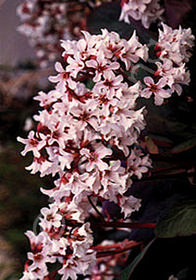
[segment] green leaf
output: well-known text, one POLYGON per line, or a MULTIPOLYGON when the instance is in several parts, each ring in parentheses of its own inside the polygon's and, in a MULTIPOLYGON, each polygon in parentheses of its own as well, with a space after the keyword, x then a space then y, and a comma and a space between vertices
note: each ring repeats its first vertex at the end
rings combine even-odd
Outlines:
POLYGON ((87 88, 91 90, 92 90, 95 84, 96 83, 92 81, 94 80, 88 79, 86 85, 87 88))
POLYGON ((171 151, 173 153, 179 153, 187 151, 195 147, 196 147, 196 139, 195 137, 193 138, 188 140, 174 147, 171 151))
POLYGON ((183 269, 177 274, 177 279, 180 280, 186 280, 188 276, 189 270, 189 268, 187 267, 183 269))
POLYGON ((126 280, 130 279, 131 280, 131 278, 130 278, 134 270, 139 263, 143 258, 150 247, 154 241, 156 239, 153 239, 142 251, 133 261, 130 265, 123 270, 119 277, 119 280, 126 280))
POLYGON ((164 238, 170 238, 178 236, 188 236, 192 235, 196 233, 196 200, 182 200, 182 199, 177 202, 172 207, 168 209, 164 216, 162 216, 156 226, 155 231, 157 237, 164 238))

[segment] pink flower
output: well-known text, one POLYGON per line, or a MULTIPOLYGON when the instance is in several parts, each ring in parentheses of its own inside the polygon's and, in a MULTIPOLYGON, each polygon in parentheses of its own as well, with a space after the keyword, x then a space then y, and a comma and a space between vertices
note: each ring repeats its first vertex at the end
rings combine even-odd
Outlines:
POLYGON ((141 20, 142 23, 145 28, 149 28, 150 24, 158 19, 160 19, 161 14, 163 13, 164 9, 162 9, 159 3, 159 0, 130 0, 124 1, 126 0, 121 0, 121 4, 122 8, 121 13, 119 20, 123 20, 128 23, 130 23, 130 17, 131 17, 136 20, 141 20))
POLYGON ((39 225, 40 225, 42 229, 47 230, 45 229, 50 230, 53 225, 55 228, 59 228, 61 225, 61 221, 63 217, 59 213, 57 205, 55 205, 54 203, 50 205, 50 209, 46 207, 45 207, 41 209, 41 213, 43 216, 43 218, 40 218, 40 222, 39 225))
POLYGON ((36 174, 34 173, 40 172, 40 176, 42 177, 49 174, 51 171, 51 169, 52 163, 47 160, 45 156, 42 156, 38 157, 34 157, 32 164, 25 168, 27 170, 31 171, 31 174, 36 174))
POLYGON ((158 105, 162 105, 165 98, 169 98, 171 96, 171 92, 172 91, 163 89, 167 84, 167 80, 165 78, 161 78, 158 82, 158 83, 155 84, 154 80, 150 77, 146 77, 145 76, 144 81, 147 86, 147 88, 143 89, 143 91, 141 93, 141 97, 150 98, 153 93, 155 100, 155 104, 158 105))
POLYGON ((96 93, 98 90, 100 95, 102 90, 103 90, 107 92, 108 96, 108 98, 113 99, 111 98, 115 97, 116 89, 117 91, 120 87, 121 89, 121 83, 123 80, 122 74, 117 76, 111 71, 106 71, 108 72, 104 72, 103 76, 104 80, 97 83, 95 85, 93 89, 96 93))
POLYGON ((175 90, 179 96, 182 92, 182 86, 183 84, 188 85, 190 81, 190 73, 187 69, 184 63, 179 66, 174 66, 172 61, 168 59, 164 59, 163 62, 156 62, 156 64, 158 68, 154 75, 157 76, 164 77, 167 81, 167 85, 170 87, 172 94, 175 90))
MULTIPOLYGON (((32 253, 30 252, 27 253, 28 259, 32 261, 32 264, 28 266, 27 271, 32 273, 37 271, 35 270, 37 270, 45 275, 47 274, 47 269, 46 262, 50 262, 53 263, 56 261, 56 257, 54 256, 49 256, 47 253, 48 247, 50 243, 49 237, 48 236, 46 232, 42 232, 37 235, 37 236, 31 231, 27 231, 26 234, 30 241, 32 253)), ((37 278, 40 279, 42 278, 37 278)))
POLYGON ((121 163, 118 159, 118 161, 110 162, 108 169, 104 170, 101 174, 101 184, 102 188, 100 192, 101 196, 108 200, 113 201, 117 203, 117 197, 119 194, 123 194, 127 189, 127 180, 129 176, 129 174, 125 172, 125 168, 121 167, 121 163))
POLYGON ((151 160, 149 159, 149 155, 144 156, 144 155, 140 149, 133 148, 130 155, 127 159, 127 168, 126 166, 128 173, 129 171, 130 176, 132 176, 134 175, 138 177, 138 179, 140 179, 142 178, 142 174, 147 172, 149 167, 151 167, 151 160))
POLYGON ((91 101, 87 101, 85 104, 81 103, 77 104, 77 106, 73 106, 71 110, 70 115, 72 115, 73 119, 72 120, 72 124, 74 124, 75 129, 78 130, 83 130, 87 128, 89 124, 96 130, 98 123, 97 117, 98 117, 97 105, 95 101, 93 100, 89 100, 91 101))
POLYGON ((93 168, 97 167, 100 171, 102 171, 108 168, 108 164, 102 160, 103 158, 112 154, 112 150, 108 148, 107 148, 101 144, 100 144, 95 147, 95 150, 90 151, 89 149, 85 148, 83 148, 80 152, 81 155, 85 156, 85 157, 88 161, 86 165, 86 170, 89 172, 93 170, 93 168))
POLYGON ((148 57, 148 49, 146 45, 142 45, 138 40, 137 36, 136 35, 136 31, 134 31, 132 36, 127 42, 125 41, 122 48, 118 53, 119 58, 125 63, 126 69, 127 70, 129 70, 133 63, 137 63, 141 57, 144 61, 147 61, 148 57))
POLYGON ((19 279, 22 280, 33 280, 37 279, 39 280, 43 280, 43 277, 47 276, 49 272, 48 272, 47 268, 42 269, 38 268, 32 269, 31 270, 27 267, 23 274, 23 277, 19 279))
POLYGON ((64 149, 66 144, 66 141, 74 138, 74 134, 70 135, 70 133, 68 132, 74 133, 73 129, 72 131, 71 129, 70 131, 69 118, 65 116, 62 116, 62 120, 64 121, 59 122, 58 119, 58 115, 54 113, 53 118, 51 115, 51 121, 48 125, 48 130, 49 128, 50 133, 47 138, 47 141, 49 145, 52 145, 56 143, 60 148, 64 149))
POLYGON ((112 62, 106 59, 103 52, 100 51, 97 55, 95 59, 88 60, 86 63, 86 65, 90 68, 91 68, 95 70, 95 75, 93 79, 94 82, 96 82, 100 81, 105 72, 107 72, 118 69, 120 66, 118 62, 112 62))
POLYGON ((190 28, 186 29, 182 29, 181 25, 178 29, 173 29, 165 24, 163 22, 162 24, 163 30, 159 30, 159 34, 158 45, 161 51, 158 53, 161 60, 163 60, 166 58, 170 59, 173 62, 179 66, 184 62, 188 62, 192 54, 191 53, 191 49, 192 49, 194 45, 194 41, 195 37, 192 33, 190 28))
POLYGON ((26 144, 25 149, 20 153, 24 156, 27 152, 32 151, 34 156, 36 157, 40 157, 40 150, 46 145, 46 141, 43 139, 44 140, 39 140, 35 137, 34 136, 35 132, 34 131, 30 131, 28 137, 28 139, 24 139, 20 137, 17 137, 17 141, 22 142, 20 143, 26 144))
POLYGON ((76 87, 76 83, 70 76, 70 72, 67 72, 62 66, 60 62, 56 62, 55 64, 55 68, 57 72, 59 72, 60 73, 56 75, 58 76, 50 76, 48 80, 54 83, 58 83, 56 87, 56 90, 59 90, 61 92, 65 90, 66 85, 72 89, 74 89, 76 87))
POLYGON ((46 108, 46 109, 50 107, 52 104, 56 102, 59 96, 59 94, 54 90, 53 90, 48 93, 47 94, 42 91, 41 90, 38 94, 40 95, 34 97, 34 100, 36 100, 40 102, 40 106, 46 108))
POLYGON ((121 208, 121 213, 122 211, 124 213, 124 217, 125 219, 131 215, 134 211, 138 211, 140 209, 141 205, 141 199, 139 199, 133 196, 127 196, 129 197, 123 196, 121 196, 119 200, 119 205, 121 208))

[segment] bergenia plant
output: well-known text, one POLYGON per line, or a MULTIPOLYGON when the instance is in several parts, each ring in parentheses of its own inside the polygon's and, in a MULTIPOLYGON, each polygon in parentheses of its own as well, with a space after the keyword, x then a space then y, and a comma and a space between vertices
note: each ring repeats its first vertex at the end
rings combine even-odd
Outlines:
MULTIPOLYGON (((55 67, 58 75, 49 77, 50 81, 55 84, 54 89, 45 94, 42 90, 35 98, 43 109, 34 118, 37 123, 37 132, 30 131, 27 140, 18 136, 18 141, 26 145, 21 155, 32 152, 34 158, 32 164, 26 168, 33 174, 39 172, 41 176, 50 175, 54 176, 54 188, 49 190, 41 188, 42 192, 50 197, 50 205, 41 209, 41 216, 39 220, 40 232, 36 234, 28 230, 26 234, 30 241, 32 252, 28 253, 24 274, 21 280, 38 279, 55 279, 60 276, 62 280, 75 279, 82 275, 89 279, 114 279, 112 267, 119 263, 119 257, 112 261, 110 254, 101 254, 105 244, 107 249, 114 248, 116 253, 122 252, 122 245, 114 244, 109 241, 99 245, 93 243, 93 234, 90 216, 94 212, 101 216, 103 226, 112 220, 109 214, 104 216, 102 209, 103 204, 108 201, 117 205, 121 212, 121 222, 128 220, 133 212, 138 211, 142 202, 140 198, 126 194, 135 178, 141 179, 143 174, 147 173, 152 163, 149 157, 140 146, 140 135, 145 127, 145 107, 137 108, 137 99, 141 97, 148 98, 153 95, 155 105, 160 105, 175 92, 181 94, 181 85, 189 83, 190 77, 185 65, 189 59, 194 37, 189 29, 183 29, 173 30, 163 23, 163 29, 160 33, 156 48, 159 59, 154 77, 146 76, 143 80, 133 83, 128 74, 139 63, 148 61, 148 47, 139 42, 135 31, 129 40, 123 39, 115 32, 109 32, 104 28, 99 35, 93 35, 83 30, 83 38, 77 40, 61 40, 61 46, 64 50, 62 54, 65 63, 56 62, 55 67), (105 256, 109 258, 105 261, 99 261, 105 256)), ((125 240, 124 245, 125 251, 139 245, 139 242, 125 240)), ((151 1, 145 1, 146 5, 151 1)))

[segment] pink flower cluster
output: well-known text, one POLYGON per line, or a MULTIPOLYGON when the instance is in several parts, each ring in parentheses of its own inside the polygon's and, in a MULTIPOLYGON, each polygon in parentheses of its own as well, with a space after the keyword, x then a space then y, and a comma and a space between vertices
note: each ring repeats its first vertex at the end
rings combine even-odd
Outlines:
MULTIPOLYGON (((89 248, 93 241, 91 232, 89 227, 89 223, 86 223, 81 226, 71 225, 72 226, 66 225, 66 215, 70 222, 72 217, 71 213, 66 212, 66 207, 61 205, 54 206, 49 209, 45 208, 42 209, 42 214, 44 211, 44 219, 48 224, 48 226, 44 225, 43 229, 37 236, 31 231, 27 231, 26 234, 30 241, 32 251, 27 254, 28 260, 25 266, 25 270, 21 280, 50 279, 54 279, 53 277, 58 274, 61 275, 63 280, 71 279, 76 280, 77 278, 77 274, 82 274, 84 275, 89 274, 96 264, 96 260, 95 253, 89 248), (50 273, 48 270, 47 264, 55 264, 54 263, 59 264, 58 269, 50 273), (64 219, 64 222, 59 222, 64 219), (57 222, 54 222, 55 218, 57 222)), ((43 226, 43 224, 39 223, 43 226)))
POLYGON ((36 54, 39 59, 40 64, 43 68, 47 65, 47 61, 53 61, 56 57, 60 50, 59 40, 71 38, 71 34, 69 32, 67 24, 67 11, 68 3, 63 3, 63 1, 58 1, 58 3, 51 3, 47 1, 41 0, 25 0, 24 3, 20 4, 17 9, 17 13, 20 17, 23 24, 18 27, 18 31, 27 36, 31 45, 36 48, 36 54))
POLYGON ((190 81, 190 72, 186 69, 186 64, 189 60, 192 54, 191 51, 194 45, 195 38, 190 28, 184 29, 180 26, 179 28, 174 30, 170 27, 163 23, 162 24, 163 30, 159 30, 159 35, 158 42, 156 46, 157 54, 162 62, 156 62, 157 68, 155 75, 160 77, 164 77, 172 93, 175 91, 181 96, 182 90, 181 85, 188 85, 190 81))
POLYGON ((22 279, 43 279, 43 275, 47 275, 47 263, 59 262, 61 266, 57 273, 62 275, 62 279, 76 279, 77 274, 88 274, 95 261, 95 253, 89 250, 92 243, 92 239, 88 222, 81 226, 89 216, 92 206, 107 200, 111 201, 119 205, 125 218, 129 216, 140 208, 140 199, 131 196, 127 197, 125 193, 131 185, 132 177, 141 178, 151 165, 148 155, 144 155, 138 147, 138 137, 145 126, 144 115, 144 108, 136 109, 135 104, 141 90, 139 82, 131 86, 127 83, 123 73, 128 70, 140 60, 148 58, 148 48, 139 43, 135 32, 129 40, 121 39, 116 32, 108 32, 105 28, 100 35, 92 35, 87 32, 83 32, 84 38, 77 41, 62 41, 63 55, 66 63, 64 67, 59 61, 55 65, 58 74, 49 78, 50 81, 56 83, 55 89, 48 93, 40 92, 35 98, 43 109, 34 118, 38 123, 36 132, 30 131, 28 139, 18 138, 25 145, 22 156, 31 151, 35 159, 27 169, 33 174, 40 171, 40 176, 51 175, 58 177, 54 182, 55 186, 52 190, 41 189, 43 193, 47 194, 53 201, 48 208, 42 208, 41 213, 40 225, 43 231, 36 237, 31 231, 27 234, 32 245, 39 248, 28 254, 28 264, 22 279))
POLYGON ((156 62, 157 70, 154 74, 156 79, 159 78, 157 83, 150 77, 145 77, 144 80, 146 87, 141 94, 142 97, 148 98, 152 95, 154 95, 156 105, 160 105, 163 104, 164 99, 170 97, 175 91, 180 96, 182 92, 182 85, 188 85, 190 81, 190 73, 187 69, 186 64, 191 56, 191 50, 194 45, 194 37, 192 33, 190 28, 186 29, 179 28, 174 30, 170 27, 163 23, 162 24, 163 30, 159 30, 159 36, 158 41, 155 47, 156 53, 160 60, 156 62))
POLYGON ((161 2, 158 0, 121 0, 121 6, 122 6, 120 18, 119 20, 123 20, 127 23, 130 23, 130 17, 134 19, 135 20, 141 20, 142 24, 145 28, 149 28, 150 24, 154 22, 161 19, 161 16, 164 11, 164 9, 160 6, 159 2, 161 2))
POLYGON ((24 0, 24 2, 19 5, 17 9, 17 13, 23 23, 18 27, 18 31, 28 37, 30 43, 36 50, 36 55, 38 58, 39 63, 41 67, 46 67, 50 61, 53 61, 59 57, 62 50, 60 46, 60 40, 63 39, 63 40, 77 38, 81 37, 80 29, 85 29, 86 21, 86 17, 89 11, 88 5, 94 8, 96 6, 101 5, 102 2, 109 2, 112 0, 92 1, 74 1, 60 0, 56 1, 50 0, 24 0))

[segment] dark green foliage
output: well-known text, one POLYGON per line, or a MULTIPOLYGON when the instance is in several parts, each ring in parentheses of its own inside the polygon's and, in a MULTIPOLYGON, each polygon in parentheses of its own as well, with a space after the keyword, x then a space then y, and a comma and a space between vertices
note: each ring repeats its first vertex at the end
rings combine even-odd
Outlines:
POLYGON ((141 252, 142 253, 138 254, 136 258, 132 261, 130 265, 129 264, 127 268, 122 271, 122 273, 120 273, 120 275, 119 280, 126 280, 130 278, 134 270, 139 263, 144 257, 150 247, 154 241, 153 239, 141 252))
POLYGON ((191 235, 196 234, 196 197, 192 196, 192 198, 187 198, 189 199, 184 198, 177 201, 168 209, 164 216, 160 218, 159 222, 157 224, 155 231, 157 237, 165 238, 169 238, 179 236, 187 236, 191 235))
POLYGON ((145 255, 139 262, 136 267, 132 270, 130 275, 126 278, 121 278, 124 280, 138 280, 142 279, 161 280, 167 280, 172 275, 178 278, 179 275, 179 280, 192 280, 196 279, 195 262, 194 253, 195 255, 195 248, 196 236, 192 236, 190 237, 182 237, 163 239, 156 239, 151 245, 145 253, 145 255))

